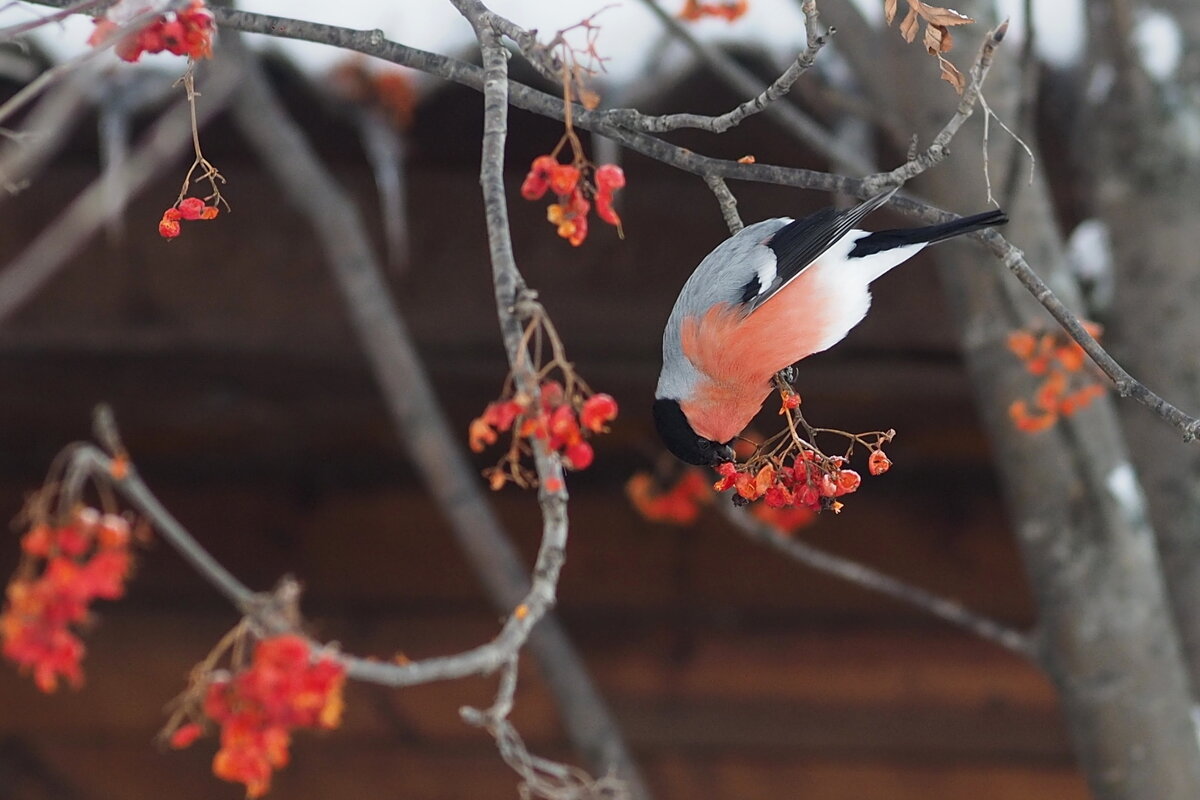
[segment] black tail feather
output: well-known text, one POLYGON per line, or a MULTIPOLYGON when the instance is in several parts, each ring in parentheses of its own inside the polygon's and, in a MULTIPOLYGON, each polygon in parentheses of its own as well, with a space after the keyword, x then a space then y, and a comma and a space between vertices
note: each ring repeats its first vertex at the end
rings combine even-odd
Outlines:
POLYGON ((1009 221, 1006 215, 1000 208, 941 224, 916 228, 887 230, 872 233, 857 240, 855 246, 848 255, 851 258, 859 258, 903 246, 922 243, 934 243, 985 228, 1002 225, 1009 221))

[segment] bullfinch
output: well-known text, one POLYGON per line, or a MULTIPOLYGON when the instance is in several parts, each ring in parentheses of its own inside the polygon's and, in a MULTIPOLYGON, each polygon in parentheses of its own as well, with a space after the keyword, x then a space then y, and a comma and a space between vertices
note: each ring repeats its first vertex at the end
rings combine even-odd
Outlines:
POLYGON ((896 189, 891 189, 845 211, 829 207, 801 219, 776 218, 752 224, 717 246, 697 267, 682 288, 666 326, 663 339, 663 362, 652 410, 656 428, 668 449, 687 464, 708 465, 734 460, 730 442, 748 425, 772 390, 772 377, 801 359, 832 347, 864 318, 870 304, 870 283, 932 243, 1007 222, 1004 212, 995 210, 932 226, 868 232, 856 227, 863 218, 887 202, 896 189))

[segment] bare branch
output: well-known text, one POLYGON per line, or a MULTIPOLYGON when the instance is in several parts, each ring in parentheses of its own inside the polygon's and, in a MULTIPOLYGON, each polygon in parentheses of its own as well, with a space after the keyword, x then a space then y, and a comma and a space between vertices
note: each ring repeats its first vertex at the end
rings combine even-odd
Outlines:
MULTIPOLYGON (((0 186, 6 194, 14 195, 23 190, 32 176, 42 168, 64 144, 89 106, 87 96, 89 88, 98 80, 96 75, 83 71, 73 76, 55 91, 47 95, 24 120, 21 138, 7 147, 0 161, 0 186)), ((0 194, 0 200, 6 199, 0 194)))
POLYGON ((735 527, 752 540, 768 546, 817 571, 832 575, 864 588, 903 602, 1035 662, 1040 661, 1035 641, 1029 636, 966 608, 958 602, 942 597, 879 572, 857 562, 828 553, 795 538, 786 537, 769 525, 755 520, 731 503, 717 500, 722 513, 735 527))
POLYGON ((724 220, 732 235, 741 231, 744 225, 737 210, 737 202, 736 198, 728 187, 724 179, 714 176, 706 176, 705 181, 716 197, 724 220))
MULTIPOLYGON (((821 34, 815 0, 805 0, 802 7, 806 20, 807 46, 778 78, 751 98, 728 112, 717 116, 682 113, 648 116, 633 108, 612 109, 603 113, 609 120, 623 127, 649 133, 659 133, 685 128, 698 129, 714 133, 722 133, 736 126, 749 117, 767 110, 774 102, 787 94, 793 85, 814 63, 819 52, 828 41, 829 34, 821 34)), ((674 37, 678 38, 703 61, 737 91, 743 91, 751 86, 750 81, 757 83, 756 79, 723 53, 702 43, 676 18, 668 14, 653 0, 642 0, 674 37)), ((824 150, 831 146, 836 159, 841 155, 837 141, 810 120, 800 124, 797 112, 785 116, 794 120, 789 127, 810 130, 824 150)))
POLYGON ((1007 33, 1008 25, 1007 20, 985 36, 976 61, 970 71, 970 82, 961 97, 955 113, 939 132, 927 149, 893 170, 871 177, 880 187, 905 183, 936 165, 946 158, 949 153, 948 146, 963 124, 970 118, 981 95, 982 85, 990 69, 995 51, 1007 33))
POLYGON ((632 125, 623 125, 635 130, 662 131, 685 127, 692 127, 721 133, 754 113, 764 112, 800 141, 829 156, 840 171, 861 174, 872 172, 871 164, 858 153, 848 150, 818 123, 791 104, 772 102, 787 92, 798 77, 810 67, 816 54, 827 41, 827 37, 820 34, 815 4, 810 1, 811 15, 806 8, 808 47, 777 80, 765 88, 756 76, 719 48, 700 42, 685 25, 661 7, 656 0, 641 0, 657 19, 724 83, 738 93, 752 98, 726 114, 713 118, 690 114, 672 115, 661 118, 632 116, 625 109, 615 112, 623 122, 628 116, 633 119, 632 125), (657 119, 666 120, 667 127, 660 127, 657 119))
POLYGON ((0 29, 0 42, 9 41, 17 36, 48 24, 58 22, 74 14, 88 12, 105 5, 109 4, 110 0, 82 0, 72 5, 69 5, 57 12, 22 23, 13 25, 0 29))

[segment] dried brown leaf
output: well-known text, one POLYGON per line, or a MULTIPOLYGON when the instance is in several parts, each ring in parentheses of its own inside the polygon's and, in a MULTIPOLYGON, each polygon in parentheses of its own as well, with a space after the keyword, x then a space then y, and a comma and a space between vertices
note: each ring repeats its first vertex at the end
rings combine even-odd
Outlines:
POLYGON ((942 26, 934 25, 931 24, 926 26, 924 42, 928 52, 933 55, 950 51, 953 47, 953 38, 948 29, 942 26))
POLYGON ((885 0, 884 10, 886 26, 890 26, 894 19, 897 9, 897 4, 898 0, 885 0))
POLYGON ((919 19, 916 10, 910 7, 910 10, 900 25, 900 31, 905 40, 910 43, 914 41, 919 27, 919 19))
MULTIPOLYGON (((931 6, 923 2, 918 2, 916 7, 921 15, 929 24, 943 26, 954 26, 972 23, 973 19, 952 9, 940 7, 931 6)), ((909 0, 911 6, 913 0, 909 0)))
POLYGON ((961 72, 948 60, 939 53, 937 54, 941 71, 941 78, 951 84, 959 94, 963 93, 966 84, 965 79, 961 72))

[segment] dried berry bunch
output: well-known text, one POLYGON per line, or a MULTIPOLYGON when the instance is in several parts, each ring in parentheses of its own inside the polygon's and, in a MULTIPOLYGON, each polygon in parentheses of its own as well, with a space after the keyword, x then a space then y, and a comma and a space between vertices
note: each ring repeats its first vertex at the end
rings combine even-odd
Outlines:
POLYGON ((185 8, 178 11, 164 13, 139 30, 122 32, 122 27, 147 10, 146 4, 125 0, 121 0, 108 8, 104 16, 95 19, 95 28, 87 41, 90 46, 102 45, 115 36, 120 37, 113 49, 119 58, 128 62, 138 62, 143 53, 165 52, 194 59, 211 58, 216 28, 212 13, 207 9, 203 0, 194 0, 185 8))
POLYGON ((743 16, 749 9, 749 0, 724 0, 720 2, 702 2, 698 0, 685 0, 684 6, 679 13, 679 18, 685 21, 694 21, 708 17, 715 18, 722 18, 731 23, 743 16))
POLYGON ((574 246, 581 245, 588 235, 588 214, 594 200, 597 217, 616 227, 621 233, 621 221, 613 206, 613 192, 625 186, 624 173, 619 166, 607 164, 596 167, 586 160, 579 149, 575 151, 573 163, 566 164, 558 162, 557 155, 568 137, 564 137, 552 153, 535 158, 521 188, 522 196, 528 200, 539 200, 550 190, 558 197, 558 202, 547 207, 547 220, 556 226, 558 235, 574 246))
MULTIPOLYGON (((1032 405, 1024 399, 1015 399, 1009 408, 1009 414, 1018 430, 1034 433, 1049 429, 1062 417, 1071 416, 1105 393, 1107 379, 1088 357, 1081 346, 1060 329, 1044 332, 1017 330, 1009 335, 1007 344, 1010 351, 1024 363, 1029 373, 1042 379, 1034 394, 1032 405)), ((1083 326, 1093 337, 1100 337, 1101 328, 1098 324, 1084 321, 1083 326)))
POLYGON ((727 462, 718 466, 719 480, 713 485, 716 492, 734 490, 733 501, 742 506, 760 500, 770 509, 802 508, 814 512, 826 510, 840 512, 843 506, 839 498, 857 491, 861 483, 861 475, 847 466, 856 447, 866 448, 868 452, 867 468, 871 475, 881 475, 891 467, 891 461, 882 449, 896 435, 894 430, 869 432, 856 434, 829 428, 813 428, 799 411, 800 398, 782 378, 777 377, 776 382, 781 398, 780 414, 786 417, 787 428, 756 447, 753 454, 743 462, 727 462), (821 434, 840 437, 849 443, 840 455, 827 455, 815 443, 821 434))
POLYGON ((213 759, 213 773, 226 781, 244 783, 248 799, 260 797, 268 792, 274 771, 287 765, 292 734, 301 729, 327 730, 339 727, 343 709, 342 691, 345 681, 345 669, 331 654, 315 651, 303 637, 291 634, 268 637, 255 642, 250 659, 245 658, 248 627, 240 624, 193 673, 189 687, 175 702, 176 709, 161 736, 177 750, 191 746, 213 725, 220 728, 220 746, 213 759), (230 660, 226 669, 216 667, 227 654, 230 660))
MULTIPOLYGON (((522 354, 531 353, 537 379, 536 400, 533 391, 518 386, 511 371, 498 398, 487 406, 483 414, 471 422, 468 433, 470 449, 479 453, 499 440, 500 434, 512 433, 508 449, 497 465, 484 473, 493 489, 498 490, 510 481, 524 488, 537 485, 536 473, 522 462, 532 456, 536 444, 558 454, 564 466, 573 470, 586 469, 594 461, 594 451, 588 439, 593 435, 609 431, 607 426, 618 414, 618 404, 609 394, 593 392, 566 359, 562 344, 553 325, 538 306, 526 329, 521 348, 522 354), (542 364, 546 343, 551 350, 549 360, 542 364)), ((551 492, 562 488, 557 486, 546 486, 551 492)))
POLYGON ((43 498, 35 498, 26 513, 33 521, 21 540, 22 559, 6 590, 6 606, 0 616, 0 637, 3 641, 3 655, 32 675, 38 688, 47 693, 55 691, 61 678, 78 688, 83 682, 82 661, 86 649, 78 632, 91 616, 91 605, 96 599, 115 600, 124 594, 125 582, 132 569, 131 528, 127 518, 80 505, 59 518, 44 513, 43 498))
POLYGON ((587 86, 588 79, 603 69, 603 60, 594 47, 599 30, 593 15, 574 26, 558 31, 550 43, 538 47, 561 76, 564 114, 564 134, 551 152, 534 158, 521 188, 522 196, 529 201, 539 200, 552 191, 558 200, 547 207, 547 218, 559 235, 573 246, 580 246, 588 236, 588 215, 594 203, 597 216, 603 221, 617 228, 618 235, 624 237, 620 218, 614 207, 614 192, 624 187, 626 182, 623 170, 615 164, 596 165, 587 159, 581 142, 573 127, 573 104, 577 102, 591 110, 599 104, 599 96, 587 86), (586 42, 581 48, 569 44, 567 33, 581 28, 586 33, 586 42), (569 160, 559 161, 565 151, 569 151, 569 160))

